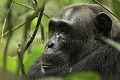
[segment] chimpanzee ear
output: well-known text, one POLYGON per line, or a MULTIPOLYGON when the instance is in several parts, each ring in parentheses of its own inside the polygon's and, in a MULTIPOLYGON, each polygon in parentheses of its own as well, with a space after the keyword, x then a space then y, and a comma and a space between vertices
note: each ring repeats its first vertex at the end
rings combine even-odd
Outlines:
POLYGON ((96 19, 97 23, 98 24, 94 26, 96 27, 98 33, 96 34, 99 34, 103 36, 108 37, 108 36, 110 33, 112 26, 112 21, 110 17, 106 14, 104 12, 100 12, 97 16, 96 19))

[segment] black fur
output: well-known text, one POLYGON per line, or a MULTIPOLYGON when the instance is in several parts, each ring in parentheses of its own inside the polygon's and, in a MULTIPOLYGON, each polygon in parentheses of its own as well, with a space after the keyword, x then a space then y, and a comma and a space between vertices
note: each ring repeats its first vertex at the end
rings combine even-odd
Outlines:
POLYGON ((101 74, 104 80, 119 80, 120 66, 120 53, 115 49, 111 46, 98 39, 95 38, 95 34, 100 35, 114 40, 120 42, 120 28, 119 23, 116 18, 100 6, 95 4, 78 4, 76 5, 69 6, 61 10, 50 20, 49 25, 49 40, 42 55, 31 68, 27 74, 22 78, 27 79, 32 79, 44 77, 49 76, 59 76, 64 77, 71 73, 89 70, 90 71, 95 71, 101 74))

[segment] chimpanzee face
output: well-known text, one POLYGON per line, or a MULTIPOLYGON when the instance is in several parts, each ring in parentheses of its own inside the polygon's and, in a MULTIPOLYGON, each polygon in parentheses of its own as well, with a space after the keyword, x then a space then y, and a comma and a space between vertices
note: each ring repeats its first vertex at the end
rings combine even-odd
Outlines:
POLYGON ((64 21, 55 19, 51 19, 49 22, 49 40, 47 44, 46 43, 45 51, 42 56, 43 67, 46 71, 49 70, 54 69, 59 67, 63 67, 61 66, 66 65, 66 67, 69 66, 68 57, 70 52, 69 49, 69 44, 70 46, 69 42, 70 44, 69 38, 70 40, 69 32, 71 31, 70 29, 71 25, 64 21))
MULTIPOLYGON (((90 48, 93 46, 92 42, 96 43, 96 40, 93 38, 95 30, 98 30, 95 32, 97 32, 103 35, 104 36, 108 36, 106 35, 110 32, 109 27, 107 29, 106 25, 110 26, 107 24, 109 23, 104 23, 103 19, 104 20, 108 19, 107 21, 111 22, 111 21, 107 15, 103 13, 99 14, 96 14, 95 11, 92 11, 93 9, 91 11, 90 7, 78 6, 80 7, 76 6, 77 7, 73 6, 75 7, 69 7, 62 10, 53 17, 49 22, 49 40, 47 44, 46 45, 44 53, 42 55, 42 66, 46 72, 47 71, 57 68, 56 69, 63 67, 61 66, 68 67, 76 63, 80 60, 80 56, 83 55, 82 52, 85 54, 86 52, 86 54, 94 50, 90 48)), ((94 47, 94 49, 98 46, 96 45, 94 47)))
MULTIPOLYGON (((75 13, 71 12, 75 10, 71 9, 68 9, 68 10, 61 14, 61 13, 57 15, 57 17, 52 18, 49 22, 49 40, 47 44, 46 43, 45 51, 42 56, 42 59, 43 67, 46 71, 53 68, 53 69, 56 68, 60 67, 64 65, 68 66, 72 65, 77 62, 77 58, 75 58, 79 55, 82 48, 81 46, 83 46, 84 42, 85 42, 87 41, 83 38, 86 36, 86 39, 88 37, 90 37, 85 35, 87 34, 89 34, 89 31, 88 33, 84 33, 82 29, 83 28, 85 30, 83 27, 87 26, 88 25, 82 22, 80 22, 81 20, 77 17, 82 15, 78 15, 79 12, 73 12, 75 13), (62 16, 61 18, 59 17, 62 16)), ((86 22, 87 24, 87 21, 86 22)), ((89 29, 90 31, 90 28, 89 29)))

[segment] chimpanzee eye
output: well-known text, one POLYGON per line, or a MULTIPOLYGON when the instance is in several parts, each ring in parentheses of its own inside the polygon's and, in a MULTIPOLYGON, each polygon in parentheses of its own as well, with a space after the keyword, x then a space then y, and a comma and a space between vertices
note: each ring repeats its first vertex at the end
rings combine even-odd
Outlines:
POLYGON ((69 26, 68 23, 64 22, 60 22, 59 25, 59 30, 58 31, 62 34, 67 35, 68 34, 70 29, 69 30, 70 26, 69 28, 70 24, 69 26))
POLYGON ((59 30, 61 34, 62 33, 64 34, 67 35, 69 31, 68 32, 68 27, 66 26, 60 26, 59 30))

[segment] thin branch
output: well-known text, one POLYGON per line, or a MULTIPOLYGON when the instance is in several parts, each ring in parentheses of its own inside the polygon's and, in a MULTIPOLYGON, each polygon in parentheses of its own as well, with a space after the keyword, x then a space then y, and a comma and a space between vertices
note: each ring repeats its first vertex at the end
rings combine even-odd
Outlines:
POLYGON ((42 23, 40 25, 41 33, 41 37, 44 44, 44 27, 42 23))
MULTIPOLYGON (((12 32, 18 29, 27 23, 27 21, 24 22, 18 25, 12 29, 11 29, 12 32)), ((3 34, 3 38, 5 36, 11 31, 9 30, 10 31, 7 31, 3 34)), ((32 18, 31 16, 31 20, 35 19, 37 16, 33 16, 32 18)), ((1 39, 2 37, 2 36, 0 36, 1 39)))
MULTIPOLYGON (((27 22, 24 22, 15 27, 11 30, 12 31, 12 32, 16 30, 25 24, 27 22)), ((10 30, 8 31, 7 31, 2 35, 4 36, 0 36, 0 38, 1 38, 7 35, 10 31, 10 30)))
POLYGON ((21 45, 19 42, 17 50, 18 60, 18 64, 16 74, 15 80, 19 80, 20 74, 20 59, 21 61, 20 57, 21 45))
MULTIPOLYGON (((35 9, 27 5, 14 1, 12 2, 22 6, 32 10, 36 10, 35 9)), ((44 16, 50 19, 50 18, 47 14, 43 13, 42 13, 44 16)))
POLYGON ((12 2, 15 3, 24 7, 28 8, 32 10, 33 10, 35 9, 25 4, 14 1, 12 2))
POLYGON ((23 57, 25 52, 33 41, 35 37, 38 30, 39 26, 41 22, 42 16, 44 11, 46 0, 45 0, 41 9, 41 11, 39 11, 39 8, 35 13, 35 15, 34 13, 32 17, 36 16, 37 12, 39 12, 38 20, 34 31, 31 37, 28 42, 27 42, 25 46, 22 46, 22 48, 20 52, 20 57, 19 58, 21 59, 20 62, 21 67, 20 65, 22 75, 25 75, 25 73, 23 61, 23 57))
POLYGON ((34 8, 35 9, 38 5, 38 4, 36 0, 32 0, 32 4, 34 8))
MULTIPOLYGON (((23 61, 23 56, 25 51, 24 50, 24 45, 22 43, 21 48, 21 49, 18 56, 19 56, 18 59, 19 57, 20 66, 22 75, 25 75, 25 73, 23 61), (22 60, 21 61, 21 59, 22 59, 22 60)), ((31 22, 37 15, 39 11, 38 9, 34 14, 29 17, 29 21, 26 21, 26 23, 31 22)))
POLYGON ((7 12, 6 19, 5 17, 4 23, 2 28, 2 32, 1 43, 3 43, 3 38, 5 26, 8 16, 9 13, 12 6, 12 2, 7 12))
MULTIPOLYGON (((4 27, 7 22, 7 28, 8 30, 12 29, 13 26, 11 20, 12 22, 12 16, 11 11, 12 13, 12 7, 11 9, 12 5, 12 0, 8 0, 7 5, 7 14, 3 28, 3 32, 1 33, 5 32, 4 31, 4 27)), ((7 64, 6 66, 7 58, 7 52, 9 44, 11 38, 12 32, 10 32, 10 34, 8 36, 4 50, 3 61, 3 73, 4 77, 3 75, 4 79, 2 80, 6 80, 6 76, 7 76, 6 72, 6 68, 7 64)), ((2 35, 2 39, 3 37, 3 33, 2 35)))
POLYGON ((43 13, 43 15, 49 19, 51 18, 47 15, 48 14, 43 13))
POLYGON ((26 42, 28 38, 28 34, 30 29, 30 25, 32 20, 28 18, 31 18, 31 16, 27 16, 26 19, 27 23, 26 21, 23 33, 23 36, 22 40, 24 40, 26 42))
POLYGON ((6 16, 2 29, 2 34, 1 39, 1 43, 3 43, 3 38, 5 25, 6 24, 7 16, 6 16))
MULTIPOLYGON (((25 75, 25 73, 23 61, 23 57, 25 50, 24 49, 24 45, 22 43, 21 48, 21 49, 18 55, 20 66, 22 75, 25 75)), ((36 17, 37 17, 37 15, 39 11, 38 9, 34 14, 30 16, 26 19, 26 23, 25 23, 27 27, 29 23, 31 23, 32 20, 36 17)))
MULTIPOLYGON (((44 43, 44 25, 43 27, 42 23, 40 23, 41 35, 42 42, 44 43)), ((38 8, 38 4, 36 0, 32 0, 32 3, 35 10, 38 8)))
POLYGON ((115 14, 113 13, 100 3, 98 2, 100 1, 94 0, 93 1, 98 4, 110 13, 119 20, 115 14))
POLYGON ((31 37, 25 46, 23 52, 24 53, 28 48, 33 41, 33 40, 35 37, 38 30, 39 26, 41 22, 42 16, 44 11, 46 0, 45 0, 40 12, 36 26, 34 31, 31 37))
MULTIPOLYGON (((19 73, 19 72, 21 68, 21 72, 23 76, 25 73, 23 62, 23 55, 21 53, 21 49, 22 47, 20 43, 19 42, 17 51, 18 57, 18 66, 17 73, 19 73), (22 64, 21 65, 21 63, 22 63, 22 64)), ((16 74, 18 75, 20 74, 16 74)))

